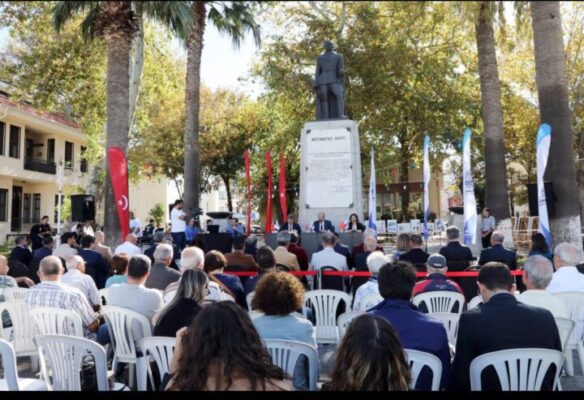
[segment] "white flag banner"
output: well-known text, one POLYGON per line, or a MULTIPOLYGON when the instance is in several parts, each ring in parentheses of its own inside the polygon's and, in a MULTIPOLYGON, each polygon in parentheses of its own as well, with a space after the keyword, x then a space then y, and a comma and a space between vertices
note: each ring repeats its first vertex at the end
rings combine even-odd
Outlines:
POLYGON ((551 126, 544 123, 540 127, 538 131, 536 144, 537 162, 537 178, 538 200, 539 230, 543 234, 550 249, 552 248, 552 240, 549 228, 549 223, 547 205, 544 182, 544 175, 547 164, 551 139, 551 126))
POLYGON ((464 244, 468 245, 472 245, 476 244, 477 214, 473 180, 471 170, 471 155, 470 146, 471 132, 469 128, 464 131, 463 144, 463 190, 464 212, 464 244))
POLYGON ((424 139, 424 146, 423 151, 424 161, 423 169, 424 191, 424 199, 423 197, 424 205, 423 235, 427 242, 429 234, 428 231, 428 219, 430 203, 429 196, 429 186, 431 175, 429 160, 429 146, 430 138, 426 135, 424 139))
POLYGON ((371 228, 377 232, 376 215, 376 184, 375 171, 374 152, 372 147, 371 149, 370 181, 369 196, 369 202, 368 227, 371 228))

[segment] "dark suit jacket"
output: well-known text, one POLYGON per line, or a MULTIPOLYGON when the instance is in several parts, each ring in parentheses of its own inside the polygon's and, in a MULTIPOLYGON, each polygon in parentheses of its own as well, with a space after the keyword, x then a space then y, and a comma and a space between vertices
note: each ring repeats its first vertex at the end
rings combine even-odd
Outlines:
POLYGON ((517 269, 517 257, 516 252, 505 249, 501 244, 497 244, 481 251, 481 254, 478 262, 481 266, 489 262, 495 261, 504 263, 512 270, 517 269))
MULTIPOLYGON (((328 220, 324 220, 324 230, 323 232, 328 230, 332 232, 336 231, 332 223, 328 220)), ((320 229, 320 221, 314 221, 313 224, 313 231, 319 233, 317 232, 321 232, 320 229)))
POLYGON ((86 261, 85 272, 86 274, 91 276, 94 280, 98 289, 101 289, 105 287, 105 283, 109 275, 109 267, 107 261, 98 253, 92 250, 88 249, 82 249, 77 253, 86 261))
POLYGON ((367 271, 368 267, 366 262, 367 258, 371 253, 372 252, 360 252, 354 259, 354 266, 356 270, 363 271, 367 271))
POLYGON ((446 259, 449 272, 450 271, 461 271, 465 269, 469 266, 471 261, 473 260, 473 256, 471 250, 467 247, 460 244, 457 240, 456 242, 450 242, 445 246, 440 249, 439 254, 443 255, 446 259))
POLYGON ((24 248, 20 246, 16 246, 11 252, 9 256, 9 259, 13 259, 20 262, 26 266, 28 267, 33 257, 31 252, 28 248, 24 248))
MULTIPOLYGON (((354 247, 353 247, 351 255, 353 259, 354 260, 355 260, 358 254, 363 253, 365 252, 364 245, 362 242, 361 244, 354 247)), ((384 251, 383 247, 378 245, 376 251, 379 251, 384 252, 384 251)))
POLYGON ((429 254, 423 250, 419 248, 415 248, 410 250, 404 254, 400 256, 399 261, 407 261, 413 264, 414 266, 426 263, 429 256, 429 254))
MULTIPOLYGON (((366 228, 365 227, 363 224, 359 223, 357 223, 357 225, 356 230, 359 231, 364 232, 366 228)), ((350 221, 348 224, 347 231, 352 231, 352 224, 350 221)))
MULTIPOLYGON (((529 306, 521 303, 511 293, 502 293, 496 295, 478 307, 462 313, 459 324, 456 348, 456 353, 453 364, 450 389, 470 391, 470 378, 469 369, 471 361, 479 355, 495 351, 517 348, 543 348, 561 351, 561 343, 557 327, 554 318, 550 312, 542 308, 529 306)), ((482 381, 483 390, 500 390, 498 379, 494 373, 490 375, 485 371, 482 381)), ((544 387, 550 390, 553 377, 548 375, 544 387)))
POLYGON ((41 262, 42 259, 48 256, 52 255, 52 250, 44 246, 41 246, 43 247, 37 249, 34 251, 32 260, 41 262))
MULTIPOLYGON (((296 230, 298 234, 301 234, 302 231, 300 225, 297 223, 293 223, 292 226, 293 226, 293 230, 296 230)), ((283 231, 288 230, 288 223, 285 223, 281 225, 279 231, 283 231)))
MULTIPOLYGON (((153 255, 156 248, 156 245, 154 245, 144 250, 143 254, 150 258, 152 265, 155 261, 154 262, 154 257, 153 255)), ((173 259, 171 263, 170 268, 172 268, 176 270, 179 270, 178 266, 175 261, 177 258, 177 249, 174 245, 173 248, 173 253, 176 253, 173 255, 173 259)), ((180 252, 178 252, 179 257, 180 259, 180 252)))

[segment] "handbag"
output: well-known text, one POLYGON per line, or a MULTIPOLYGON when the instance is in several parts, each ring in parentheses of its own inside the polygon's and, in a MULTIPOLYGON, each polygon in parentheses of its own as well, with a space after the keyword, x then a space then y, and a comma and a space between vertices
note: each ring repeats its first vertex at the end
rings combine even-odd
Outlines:
POLYGON ((97 379, 97 375, 95 367, 95 360, 93 354, 86 354, 83 358, 80 373, 80 381, 81 391, 98 391, 97 379))

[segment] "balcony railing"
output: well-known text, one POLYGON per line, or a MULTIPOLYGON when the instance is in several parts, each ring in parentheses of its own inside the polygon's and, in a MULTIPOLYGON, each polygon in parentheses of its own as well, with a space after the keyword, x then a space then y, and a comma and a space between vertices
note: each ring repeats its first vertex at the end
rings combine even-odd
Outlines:
POLYGON ((26 158, 24 165, 24 169, 39 172, 56 175, 56 163, 40 159, 26 158))

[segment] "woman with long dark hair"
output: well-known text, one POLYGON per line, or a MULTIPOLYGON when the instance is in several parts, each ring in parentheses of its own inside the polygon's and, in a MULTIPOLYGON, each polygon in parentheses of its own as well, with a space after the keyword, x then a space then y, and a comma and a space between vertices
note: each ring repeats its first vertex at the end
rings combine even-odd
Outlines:
POLYGON ((166 386, 166 390, 185 391, 222 391, 243 390, 262 391, 291 389, 291 382, 286 380, 282 369, 273 364, 270 356, 263 344, 248 315, 243 309, 232 302, 220 302, 206 306, 202 309, 189 327, 181 329, 177 334, 177 343, 171 368, 171 378, 166 386))
POLYGON ((364 232, 365 230, 365 226, 359 222, 359 218, 358 218, 357 214, 354 213, 350 215, 348 224, 347 231, 357 231, 364 232))
POLYGON ((323 391, 408 391, 411 377, 408 363, 394 328, 385 319, 366 314, 356 318, 349 326, 347 331, 340 344, 331 376, 331 380, 322 386, 323 391))
POLYGON ((531 237, 531 241, 532 243, 530 251, 528 256, 537 255, 541 255, 549 259, 553 264, 553 256, 551 252, 543 234, 539 232, 534 232, 531 237))

